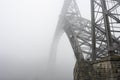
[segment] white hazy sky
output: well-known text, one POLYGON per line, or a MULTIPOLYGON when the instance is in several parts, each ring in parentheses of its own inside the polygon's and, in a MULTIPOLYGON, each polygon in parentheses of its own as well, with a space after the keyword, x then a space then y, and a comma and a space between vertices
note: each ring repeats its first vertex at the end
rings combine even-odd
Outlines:
MULTIPOLYGON (((0 80, 48 80, 44 78, 45 74, 49 51, 53 36, 57 23, 61 9, 63 4, 63 0, 0 0, 0 80)), ((72 70, 74 66, 74 58, 71 46, 70 45, 66 36, 64 34, 59 44, 57 56, 57 61, 58 77, 62 80, 72 80, 72 70), (64 73, 65 75, 62 74, 64 73)), ((86 18, 90 19, 90 11, 89 0, 78 0, 79 5, 81 14, 86 18)))

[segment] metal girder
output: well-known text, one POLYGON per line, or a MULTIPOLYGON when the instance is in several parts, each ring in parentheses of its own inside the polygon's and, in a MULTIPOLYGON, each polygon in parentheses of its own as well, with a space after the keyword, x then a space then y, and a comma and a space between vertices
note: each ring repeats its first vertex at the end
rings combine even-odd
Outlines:
POLYGON ((119 31, 120 33, 120 30, 116 29, 115 26, 120 27, 120 14, 119 16, 120 10, 120 1, 118 0, 91 0, 91 21, 92 27, 91 25, 93 33, 92 36, 93 36, 92 40, 92 44, 93 48, 92 46, 93 51, 92 55, 94 56, 93 59, 94 61, 96 57, 96 60, 100 59, 98 55, 99 53, 99 55, 105 53, 103 54, 107 54, 103 56, 105 57, 109 55, 117 55, 119 54, 120 56, 120 53, 114 53, 117 52, 115 51, 120 52, 118 48, 120 41, 116 39, 116 38, 120 36, 119 31), (100 35, 105 37, 106 38, 102 38, 104 39, 102 40, 96 36, 100 36, 100 35), (102 49, 104 44, 104 47, 105 45, 104 50, 102 49), (101 42, 101 44, 98 44, 98 42, 101 42), (98 34, 97 32, 99 32, 99 35, 98 34))
MULTIPOLYGON (((88 59, 89 58, 89 60, 98 60, 99 58, 95 55, 100 54, 101 51, 107 54, 111 55, 113 53, 110 53, 112 49, 113 51, 113 52, 117 50, 119 53, 120 51, 119 46, 120 42, 118 37, 119 37, 118 33, 120 32, 119 30, 116 30, 115 26, 119 27, 119 23, 118 23, 120 19, 120 15, 116 15, 119 14, 118 8, 119 10, 120 8, 120 6, 118 1, 110 0, 91 0, 91 22, 88 20, 82 17, 81 16, 80 12, 75 0, 65 0, 64 3, 61 13, 56 30, 55 37, 54 39, 59 39, 62 34, 62 33, 66 32, 67 35, 70 40, 71 38, 69 37, 74 36, 76 37, 74 37, 77 42, 76 46, 77 45, 78 45, 79 49, 81 49, 81 52, 76 54, 81 54, 84 56, 84 60, 88 60, 88 59), (85 50, 85 48, 84 49, 81 47, 86 47, 88 49, 89 47, 89 50, 85 50), (105 48, 104 52, 103 50, 103 45, 105 48), (89 36, 90 37, 85 37, 85 35, 89 36), (89 57, 85 57, 88 56, 90 56, 89 57), (69 35, 68 33, 69 31, 69 35), (91 54, 88 54, 89 53, 91 54)), ((77 49, 75 47, 74 45, 73 49, 77 49)), ((72 46, 72 43, 71 44, 72 46)), ((75 50, 74 51, 75 53, 75 50)))

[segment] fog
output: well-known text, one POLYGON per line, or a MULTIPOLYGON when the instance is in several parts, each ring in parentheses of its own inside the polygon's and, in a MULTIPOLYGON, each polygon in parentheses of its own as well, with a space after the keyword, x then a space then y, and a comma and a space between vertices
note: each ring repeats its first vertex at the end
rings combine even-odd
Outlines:
MULTIPOLYGON (((0 80, 50 80, 48 76, 53 76, 53 74, 48 74, 48 66, 49 68, 48 61, 51 44, 59 17, 61 9, 62 9, 63 1, 65 0, 1 0, 0 3, 0 80)), ((60 42, 59 43, 57 51, 56 64, 55 80, 73 80, 73 70, 75 62, 74 54, 68 39, 66 35, 64 34, 61 38, 60 42)), ((81 14, 86 18, 90 19, 90 11, 89 0, 80 0, 78 1, 81 14)))

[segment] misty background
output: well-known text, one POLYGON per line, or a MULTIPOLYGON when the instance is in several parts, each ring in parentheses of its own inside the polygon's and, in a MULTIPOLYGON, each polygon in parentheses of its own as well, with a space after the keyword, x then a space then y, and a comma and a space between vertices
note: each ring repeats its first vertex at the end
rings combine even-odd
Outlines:
MULTIPOLYGON (((51 44, 59 17, 63 4, 64 0, 0 0, 0 80, 50 80, 46 77, 51 75, 46 73, 48 73, 48 61, 51 44)), ((56 72, 56 80, 73 80, 73 70, 75 62, 75 59, 74 54, 66 34, 64 34, 61 39, 59 43, 57 51, 56 72)), ((80 11, 83 17, 90 19, 90 0, 78 0, 80 11)))

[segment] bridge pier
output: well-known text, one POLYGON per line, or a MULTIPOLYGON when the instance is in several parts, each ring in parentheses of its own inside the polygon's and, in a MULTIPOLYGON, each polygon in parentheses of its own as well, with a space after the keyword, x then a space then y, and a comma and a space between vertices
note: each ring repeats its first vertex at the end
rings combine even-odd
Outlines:
POLYGON ((110 57, 106 57, 100 60, 98 60, 94 62, 91 63, 87 62, 83 62, 79 64, 78 63, 77 61, 74 68, 74 80, 120 80, 120 56, 112 56, 110 57))
POLYGON ((93 67, 95 72, 94 76, 95 74, 95 79, 98 80, 120 80, 120 56, 109 56, 111 57, 107 57, 100 60, 94 62, 93 65, 93 67))

